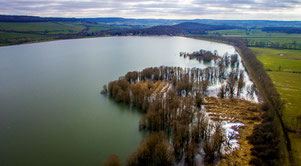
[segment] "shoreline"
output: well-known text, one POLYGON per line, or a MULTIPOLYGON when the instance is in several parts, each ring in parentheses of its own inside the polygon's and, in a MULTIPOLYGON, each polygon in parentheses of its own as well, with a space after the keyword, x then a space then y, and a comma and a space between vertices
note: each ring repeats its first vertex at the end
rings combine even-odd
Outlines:
POLYGON ((49 39, 41 40, 26 42, 16 44, 0 45, 0 49, 2 47, 12 46, 21 45, 32 44, 48 42, 58 41, 65 40, 70 40, 85 39, 96 38, 113 37, 181 37, 194 39, 198 40, 202 40, 212 42, 220 43, 233 46, 234 48, 234 46, 228 43, 222 41, 216 40, 212 40, 205 38, 200 38, 191 36, 179 35, 172 35, 174 36, 166 35, 124 35, 120 36, 91 36, 77 37, 73 38, 57 39, 49 39))
POLYGON ((110 36, 87 36, 85 37, 74 38, 58 39, 49 39, 34 41, 27 42, 15 44, 4 45, 0 45, 0 49, 2 47, 15 46, 20 45, 35 44, 40 43, 51 42, 55 41, 68 40, 84 39, 94 38, 107 37, 112 37, 110 36))

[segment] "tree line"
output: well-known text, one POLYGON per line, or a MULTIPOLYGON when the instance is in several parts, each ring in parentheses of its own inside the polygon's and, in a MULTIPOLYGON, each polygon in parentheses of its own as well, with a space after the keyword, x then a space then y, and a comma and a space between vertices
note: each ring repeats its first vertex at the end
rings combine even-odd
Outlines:
POLYGON ((290 43, 270 42, 272 41, 259 41, 248 39, 243 39, 243 41, 247 46, 256 47, 268 48, 285 49, 293 49, 298 50, 296 49, 301 49, 299 43, 298 45, 296 40, 295 40, 290 43))
POLYGON ((237 61, 229 60, 231 58, 222 58, 218 63, 218 67, 209 67, 204 69, 196 68, 166 67, 168 66, 152 67, 144 69, 140 72, 135 71, 129 72, 118 80, 112 81, 108 85, 105 85, 103 93, 108 93, 119 102, 123 102, 129 104, 133 104, 145 111, 146 104, 152 97, 153 88, 156 81, 168 81, 172 88, 180 96, 184 96, 195 95, 196 93, 200 93, 204 96, 208 94, 208 86, 219 83, 224 85, 220 89, 220 97, 223 98, 227 97, 231 98, 235 97, 239 97, 244 87, 249 95, 254 95, 255 85, 251 88, 245 88, 245 84, 244 71, 238 69, 237 61), (227 66, 233 65, 232 71, 226 70, 227 66), (144 85, 140 83, 144 81, 144 85))

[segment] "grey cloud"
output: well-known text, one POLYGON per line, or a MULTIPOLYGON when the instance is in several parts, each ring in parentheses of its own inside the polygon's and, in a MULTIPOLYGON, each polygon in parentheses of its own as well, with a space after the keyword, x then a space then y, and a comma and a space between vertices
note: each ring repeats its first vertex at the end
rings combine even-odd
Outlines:
POLYGON ((211 0, 195 0, 194 2, 195 4, 204 5, 208 5, 212 7, 220 7, 232 9, 245 9, 260 10, 264 9, 265 10, 272 10, 282 8, 293 8, 297 5, 301 3, 300 1, 296 0, 264 0, 261 2, 257 2, 254 0, 211 0), (250 8, 247 8, 243 6, 246 5, 250 6, 250 8))
MULTIPOLYGON (((71 0, 25 0, 0 0, 0 13, 5 14, 25 14, 47 16, 64 16, 64 14, 68 12, 68 16, 74 14, 74 17, 88 17, 111 16, 125 17, 160 16, 176 15, 180 17, 190 16, 199 17, 217 14, 222 14, 230 18, 236 15, 245 15, 251 12, 255 13, 258 12, 258 18, 260 13, 282 9, 300 9, 301 0, 263 0, 259 1, 253 0, 196 0, 190 1, 186 5, 183 0, 115 0, 79 0, 75 1, 71 0), (89 15, 85 14, 89 13, 89 15)), ((291 13, 287 12, 287 16, 289 17, 291 13)))

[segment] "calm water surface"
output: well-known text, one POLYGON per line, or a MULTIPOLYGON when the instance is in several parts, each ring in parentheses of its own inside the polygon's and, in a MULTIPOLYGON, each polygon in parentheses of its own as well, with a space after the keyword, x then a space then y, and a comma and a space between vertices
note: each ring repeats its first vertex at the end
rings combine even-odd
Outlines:
POLYGON ((121 104, 117 104, 99 93, 103 85, 123 75, 129 71, 140 70, 146 67, 166 65, 170 66, 193 67, 203 67, 201 63, 178 57, 181 51, 190 52, 204 49, 212 51, 217 50, 221 56, 226 52, 231 54, 235 51, 233 47, 228 45, 179 37, 108 37, 102 38, 67 40, 5 47, 0 47, 0 166, 37 165, 102 165, 102 160, 112 154, 116 154, 124 161, 127 156, 134 152, 145 134, 138 131, 138 123, 141 116, 138 110, 129 108, 121 104))

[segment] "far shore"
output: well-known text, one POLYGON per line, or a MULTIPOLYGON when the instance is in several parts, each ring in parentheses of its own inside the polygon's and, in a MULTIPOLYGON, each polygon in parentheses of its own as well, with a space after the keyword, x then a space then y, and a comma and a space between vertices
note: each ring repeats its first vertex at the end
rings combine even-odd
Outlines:
POLYGON ((57 39, 53 39, 47 38, 39 40, 35 40, 27 42, 26 42, 15 44, 0 45, 0 47, 12 46, 21 45, 29 44, 40 43, 56 41, 65 40, 83 39, 94 38, 112 37, 183 37, 190 38, 194 39, 207 41, 220 43, 232 45, 230 44, 222 41, 212 40, 214 39, 202 38, 201 36, 201 38, 193 36, 177 35, 172 36, 168 35, 132 35, 114 36, 107 35, 105 36, 91 36, 77 37, 73 38, 57 39))

